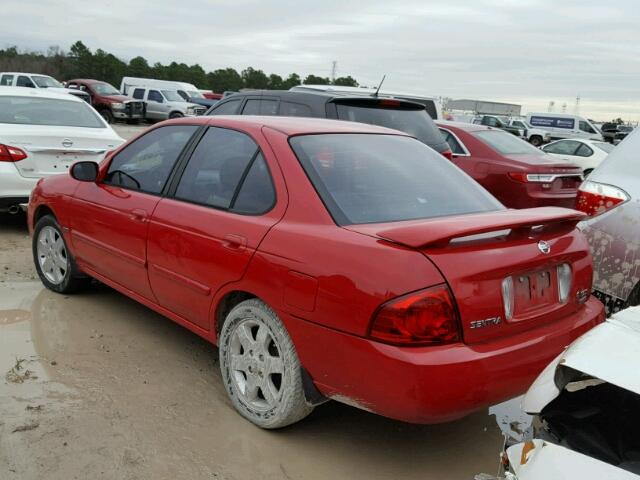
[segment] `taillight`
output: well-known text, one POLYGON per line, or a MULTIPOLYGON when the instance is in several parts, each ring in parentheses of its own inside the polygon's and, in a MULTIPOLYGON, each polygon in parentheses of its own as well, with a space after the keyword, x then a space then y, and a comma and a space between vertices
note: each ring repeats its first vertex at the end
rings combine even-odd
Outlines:
POLYGON ((444 157, 450 160, 453 160, 453 152, 449 149, 442 151, 441 153, 444 157))
POLYGON ((599 215, 629 200, 629 196, 622 190, 613 186, 590 181, 586 181, 579 187, 576 205, 576 209, 581 211, 592 217, 599 215))
MULTIPOLYGON (((526 183, 550 183, 554 181, 559 176, 556 174, 531 174, 519 172, 512 172, 508 174, 510 178, 519 182, 526 183)), ((581 175, 576 174, 576 177, 580 177, 581 175)))
POLYGON ((0 144, 0 162, 16 162, 27 158, 26 152, 19 148, 7 145, 0 144))
POLYGON ((409 346, 441 344, 454 342, 460 340, 459 321, 452 297, 446 285, 440 285, 399 297, 383 304, 374 317, 371 325, 369 334, 372 338, 387 343, 409 346))

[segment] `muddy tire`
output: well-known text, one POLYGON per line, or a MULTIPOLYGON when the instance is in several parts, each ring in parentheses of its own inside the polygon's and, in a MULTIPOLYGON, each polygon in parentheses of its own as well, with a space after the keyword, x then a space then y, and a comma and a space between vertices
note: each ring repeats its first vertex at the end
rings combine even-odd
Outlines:
POLYGON ((112 124, 114 121, 114 117, 111 111, 107 109, 101 109, 99 113, 107 123, 112 124))
POLYGON ((267 429, 281 428, 299 421, 311 413, 314 408, 306 403, 304 394, 300 362, 291 339, 282 323, 271 309, 258 299, 251 299, 238 304, 227 316, 221 329, 219 341, 219 358, 223 382, 232 404, 241 415, 259 427, 267 429))
POLYGON ((182 118, 185 116, 182 113, 178 112, 173 112, 169 115, 169 119, 173 119, 182 118))
POLYGON ((81 289, 89 283, 90 279, 82 274, 77 267, 72 255, 67 246, 58 223, 52 215, 46 215, 39 220, 34 229, 32 241, 32 249, 35 267, 39 277, 46 288, 59 293, 71 293, 81 289))

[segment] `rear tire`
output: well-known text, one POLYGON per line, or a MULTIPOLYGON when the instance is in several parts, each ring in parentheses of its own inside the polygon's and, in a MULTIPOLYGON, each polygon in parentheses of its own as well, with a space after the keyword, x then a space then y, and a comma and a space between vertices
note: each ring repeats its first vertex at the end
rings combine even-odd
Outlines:
POLYGON ((175 119, 184 117, 184 115, 182 113, 178 112, 173 112, 169 115, 169 119, 175 119))
POLYGON ((112 124, 114 121, 114 117, 110 110, 106 109, 102 109, 99 113, 107 123, 112 124))
POLYGON ((540 136, 534 135, 529 140, 532 146, 533 145, 534 147, 538 147, 542 145, 543 144, 543 140, 540 136))
POLYGON ((311 413, 314 407, 306 403, 303 385, 301 365, 292 341, 284 326, 275 313, 268 306, 258 299, 251 299, 240 303, 228 314, 222 327, 219 340, 219 359, 224 386, 233 405, 241 415, 259 427, 266 429, 282 428, 301 420, 311 413))
POLYGON ((35 267, 39 277, 46 288, 58 293, 71 293, 85 287, 91 280, 80 272, 71 253, 68 248, 64 239, 61 228, 55 218, 50 215, 46 215, 37 222, 33 232, 32 249, 35 267))

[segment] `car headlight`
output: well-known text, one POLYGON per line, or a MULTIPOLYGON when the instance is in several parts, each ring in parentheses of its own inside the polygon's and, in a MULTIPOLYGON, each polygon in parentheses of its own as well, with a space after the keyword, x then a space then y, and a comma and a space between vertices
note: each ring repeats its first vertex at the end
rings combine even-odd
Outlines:
POLYGON ((187 112, 191 114, 195 114, 196 110, 196 107, 187 107, 187 112))
POLYGON ((522 136, 520 137, 524 136, 524 130, 520 129, 518 129, 519 136, 522 136))
POLYGON ((125 108, 125 104, 123 103, 112 103, 111 105, 114 110, 121 110, 125 108))

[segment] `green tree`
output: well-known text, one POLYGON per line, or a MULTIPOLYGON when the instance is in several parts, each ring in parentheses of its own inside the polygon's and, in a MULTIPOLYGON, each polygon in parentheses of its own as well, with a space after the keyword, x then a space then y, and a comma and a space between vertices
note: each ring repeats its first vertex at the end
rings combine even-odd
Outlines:
POLYGON ((302 83, 301 80, 300 76, 296 73, 291 73, 287 78, 287 79, 283 81, 282 85, 282 89, 286 89, 287 90, 302 83))
POLYGON ((358 87, 359 85, 357 81, 353 78, 351 76, 348 76, 344 77, 337 77, 333 83, 335 85, 341 86, 345 86, 358 87))
POLYGON ((76 41, 70 48, 71 65, 72 71, 70 77, 91 78, 93 69, 93 55, 90 49, 80 41, 76 41))
POLYGON ((145 78, 150 75, 151 69, 146 59, 140 56, 136 56, 130 60, 127 69, 126 76, 138 77, 145 78))
POLYGON ((273 74, 269 75, 268 83, 268 87, 269 89, 278 90, 283 89, 283 81, 282 77, 276 74, 273 74))
POLYGON ((247 67, 241 74, 243 82, 245 88, 258 89, 267 89, 269 86, 269 77, 261 70, 257 70, 251 67, 247 67))
POLYGON ((216 92, 233 91, 237 91, 243 88, 243 80, 240 74, 234 68, 228 68, 224 69, 220 69, 207 73, 207 80, 208 88, 216 92))
POLYGON ((332 82, 327 78, 320 77, 312 74, 310 74, 304 79, 303 84, 324 85, 328 85, 332 82))

